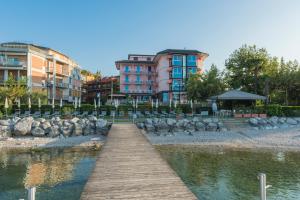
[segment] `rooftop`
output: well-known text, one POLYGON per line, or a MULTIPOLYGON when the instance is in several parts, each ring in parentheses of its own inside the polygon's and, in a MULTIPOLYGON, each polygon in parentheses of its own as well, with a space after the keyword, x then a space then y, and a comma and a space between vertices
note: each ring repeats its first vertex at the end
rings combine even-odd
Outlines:
POLYGON ((161 51, 156 54, 156 55, 161 54, 206 54, 208 57, 208 54, 203 52, 197 51, 199 50, 195 50, 179 49, 167 49, 162 51, 161 51))

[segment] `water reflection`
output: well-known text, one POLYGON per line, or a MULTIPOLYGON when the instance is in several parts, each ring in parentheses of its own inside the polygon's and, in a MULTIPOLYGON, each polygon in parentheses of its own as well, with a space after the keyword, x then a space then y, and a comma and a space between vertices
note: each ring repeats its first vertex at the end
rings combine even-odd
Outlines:
POLYGON ((268 189, 268 199, 300 199, 300 153, 284 153, 239 151, 224 151, 220 153, 217 151, 210 151, 193 148, 160 147, 159 150, 171 166, 179 175, 192 191, 196 194, 199 199, 259 199, 259 183, 257 179, 257 174, 263 172, 267 174, 267 184, 271 184, 272 188, 268 189))
POLYGON ((50 150, 38 151, 0 151, 0 199, 17 199, 26 197, 26 192, 25 188, 33 187, 37 187, 37 199, 58 199, 55 193, 69 193, 61 196, 67 196, 63 199, 79 199, 81 190, 82 190, 90 172, 93 167, 96 158, 98 154, 98 151, 85 150, 81 149, 48 149, 50 150), (76 191, 68 191, 69 190, 73 190, 76 189, 76 191))

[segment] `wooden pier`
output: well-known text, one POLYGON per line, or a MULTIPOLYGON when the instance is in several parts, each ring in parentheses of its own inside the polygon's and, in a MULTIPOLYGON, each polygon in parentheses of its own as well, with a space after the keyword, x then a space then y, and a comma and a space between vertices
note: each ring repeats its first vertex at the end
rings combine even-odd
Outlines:
POLYGON ((132 199, 149 200, 180 199, 184 200, 197 199, 193 193, 188 189, 177 175, 168 165, 154 148, 140 132, 134 124, 114 124, 111 129, 106 142, 102 149, 96 162, 96 166, 87 183, 81 196, 81 200, 104 199, 132 199))

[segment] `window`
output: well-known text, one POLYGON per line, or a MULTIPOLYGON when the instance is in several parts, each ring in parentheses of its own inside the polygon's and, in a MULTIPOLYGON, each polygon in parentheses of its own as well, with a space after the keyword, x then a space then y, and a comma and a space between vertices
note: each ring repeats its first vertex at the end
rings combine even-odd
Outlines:
POLYGON ((147 57, 147 61, 151 61, 151 57, 147 57))
POLYGON ((129 83, 129 76, 127 74, 125 77, 125 82, 128 83, 129 83))
POLYGON ((191 74, 196 74, 197 70, 197 68, 195 67, 191 67, 193 68, 188 68, 188 76, 191 74))
POLYGON ((182 56, 178 55, 173 55, 172 61, 172 65, 177 66, 182 66, 182 56))
POLYGON ((196 56, 194 55, 188 55, 187 58, 187 66, 196 66, 196 56))
POLYGON ((136 61, 138 61, 138 57, 134 57, 132 58, 136 61))
POLYGON ((141 91, 141 86, 139 84, 136 88, 138 93, 139 92, 141 91))
POLYGON ((140 72, 140 66, 136 66, 136 72, 140 72))
POLYGON ((172 76, 172 78, 182 78, 182 68, 180 67, 173 67, 172 76))
POLYGON ((151 66, 148 66, 148 72, 151 72, 152 70, 151 66))
POLYGON ((125 72, 129 72, 130 71, 129 66, 125 66, 125 72))
POLYGON ((173 80, 172 85, 172 90, 175 91, 180 91, 182 87, 182 81, 180 80, 175 80, 177 79, 173 80))
POLYGON ((163 93, 163 102, 165 103, 169 102, 169 98, 168 93, 163 93))
POLYGON ((138 74, 136 77, 136 81, 139 82, 140 82, 140 76, 138 74))
POLYGON ((125 92, 128 92, 129 90, 129 86, 127 84, 125 87, 125 92))

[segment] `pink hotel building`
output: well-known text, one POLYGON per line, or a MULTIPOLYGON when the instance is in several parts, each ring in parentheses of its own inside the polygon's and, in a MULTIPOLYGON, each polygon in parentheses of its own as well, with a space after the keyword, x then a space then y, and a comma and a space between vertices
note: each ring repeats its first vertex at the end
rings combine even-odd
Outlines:
POLYGON ((128 54, 128 60, 120 60, 115 62, 117 68, 120 72, 120 92, 142 101, 146 101, 152 98, 158 98, 165 103, 169 102, 170 97, 173 100, 183 101, 187 100, 185 86, 187 80, 191 74, 201 73, 202 71, 203 62, 208 56, 208 54, 196 50, 174 49, 167 49, 159 52, 155 55, 128 54))

